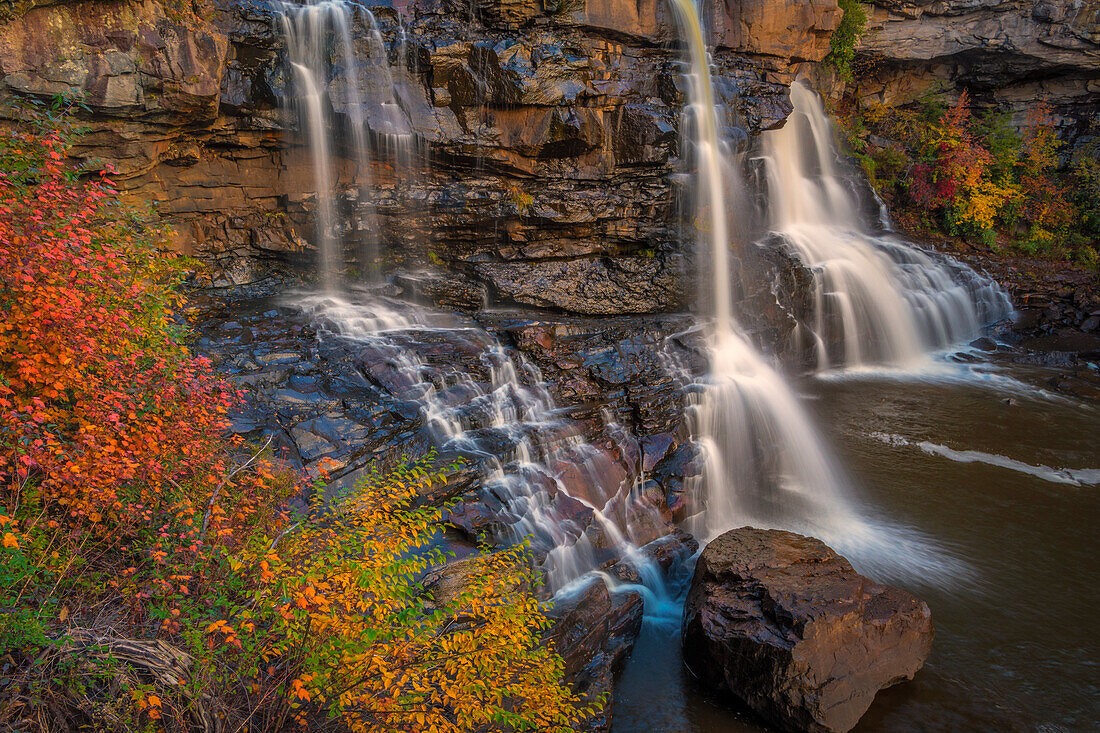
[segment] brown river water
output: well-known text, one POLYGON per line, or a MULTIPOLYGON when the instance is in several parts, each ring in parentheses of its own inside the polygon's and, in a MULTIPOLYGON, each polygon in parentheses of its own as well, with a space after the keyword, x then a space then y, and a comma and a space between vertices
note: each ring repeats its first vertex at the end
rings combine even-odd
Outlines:
MULTIPOLYGON (((1100 513, 1100 408, 1040 389, 1050 374, 1037 367, 951 367, 936 376, 919 377, 875 373, 804 381, 794 385, 853 478, 863 511, 887 524, 914 530, 942 561, 929 567, 926 554, 909 572, 853 564, 875 579, 904 587, 929 602, 937 634, 930 658, 914 680, 880 693, 856 731, 1037 731, 1043 733, 1100 730, 1100 638, 1093 628, 1100 603, 1097 529, 1100 513)), ((614 705, 614 733, 745 733, 769 730, 727 703, 702 696, 684 671, 679 654, 679 624, 675 614, 646 620, 643 634, 621 678, 614 705)), ((907 557, 894 557, 892 566, 905 568, 907 557)))

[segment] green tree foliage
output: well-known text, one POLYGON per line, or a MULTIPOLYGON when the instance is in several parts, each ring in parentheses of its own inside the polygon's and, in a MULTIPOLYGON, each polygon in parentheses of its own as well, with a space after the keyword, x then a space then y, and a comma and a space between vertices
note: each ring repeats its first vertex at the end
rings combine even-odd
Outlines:
POLYGON ((830 51, 824 60, 827 64, 836 70, 842 79, 849 82, 853 81, 852 68, 856 53, 856 46, 867 24, 867 16, 865 10, 857 0, 839 0, 839 5, 843 13, 841 21, 830 40, 830 51))

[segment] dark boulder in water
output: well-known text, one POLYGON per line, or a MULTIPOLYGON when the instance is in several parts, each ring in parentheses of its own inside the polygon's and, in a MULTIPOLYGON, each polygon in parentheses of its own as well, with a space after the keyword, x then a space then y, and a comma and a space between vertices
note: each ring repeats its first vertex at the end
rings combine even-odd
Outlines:
POLYGON ((818 540, 788 532, 745 527, 727 532, 709 544, 699 558, 684 612, 683 638, 685 663, 708 689, 733 696, 764 719, 784 730, 822 732, 849 731, 866 711, 879 690, 913 677, 929 654, 934 634, 931 613, 927 604, 901 589, 879 584, 857 573, 849 562, 818 540))

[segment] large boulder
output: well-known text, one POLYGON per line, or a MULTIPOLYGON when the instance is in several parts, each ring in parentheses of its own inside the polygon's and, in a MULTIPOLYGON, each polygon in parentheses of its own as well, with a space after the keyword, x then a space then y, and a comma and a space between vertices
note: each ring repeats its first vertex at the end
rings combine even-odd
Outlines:
POLYGON ((854 727, 880 689, 914 677, 930 651, 934 634, 929 606, 907 592, 875 582, 855 572, 850 563, 820 541, 788 532, 745 527, 728 532, 709 544, 699 558, 684 612, 683 638, 685 663, 708 689, 730 694, 768 721, 784 730, 822 732, 847 731, 854 727))

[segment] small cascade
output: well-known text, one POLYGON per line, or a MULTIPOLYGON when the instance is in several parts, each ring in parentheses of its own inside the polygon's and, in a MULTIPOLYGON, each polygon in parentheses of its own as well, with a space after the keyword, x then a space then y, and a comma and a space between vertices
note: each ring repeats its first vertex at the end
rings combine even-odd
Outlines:
POLYGON ((380 233, 373 202, 371 166, 376 155, 392 159, 398 176, 416 171, 416 138, 407 115, 398 102, 397 87, 389 65, 389 52, 375 16, 367 9, 343 0, 316 0, 307 4, 284 2, 277 6, 293 78, 295 106, 309 145, 316 194, 315 239, 319 252, 319 269, 323 286, 330 291, 338 288, 346 244, 353 245, 365 273, 375 273, 379 251, 380 233), (343 157, 354 163, 352 196, 361 214, 354 231, 342 236, 338 216, 339 160, 343 157))
MULTIPOLYGON (((1012 310, 1006 294, 994 281, 945 256, 929 254, 887 233, 875 233, 863 217, 853 182, 843 175, 833 129, 818 95, 800 81, 789 88, 793 110, 783 128, 764 133, 764 165, 771 230, 810 268, 814 281, 811 333, 818 369, 869 364, 916 365, 931 351, 976 338, 984 326, 1008 315, 1012 310)), ((888 219, 880 215, 880 223, 888 229, 888 219)))
MULTIPOLYGON (((615 560, 627 561, 643 579, 659 574, 638 547, 668 532, 657 508, 649 505, 635 490, 641 468, 584 439, 577 425, 563 416, 545 387, 539 369, 518 356, 510 355, 492 335, 470 322, 370 296, 356 300, 323 293, 298 302, 329 334, 354 341, 374 380, 384 384, 396 398, 418 402, 430 440, 445 455, 463 456, 481 472, 480 503, 493 514, 487 530, 494 543, 511 544, 529 541, 545 572, 549 591, 555 593, 615 560), (465 370, 462 364, 434 362, 418 354, 430 354, 440 341, 459 343, 466 354, 476 354, 476 368, 465 370)), ((611 445, 623 431, 612 424, 607 429, 611 445)))

